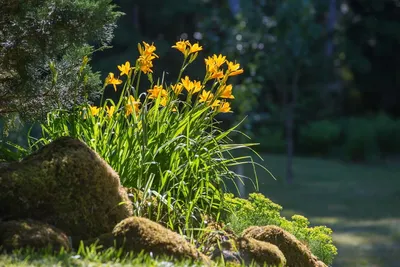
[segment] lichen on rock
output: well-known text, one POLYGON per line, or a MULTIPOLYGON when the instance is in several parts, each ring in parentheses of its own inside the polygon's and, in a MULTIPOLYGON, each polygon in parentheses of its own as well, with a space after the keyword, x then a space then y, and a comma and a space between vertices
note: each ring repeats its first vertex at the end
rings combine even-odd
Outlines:
POLYGON ((0 213, 3 220, 10 220, 30 218, 42 221, 55 226, 77 239, 85 239, 98 236, 103 233, 111 231, 118 222, 132 215, 132 206, 125 190, 121 185, 118 174, 95 152, 82 142, 70 137, 64 137, 54 141, 18 162, 12 162, 0 168, 0 213))
POLYGON ((0 223, 0 249, 4 250, 7 252, 11 252, 16 249, 24 248, 41 249, 51 249, 58 252, 62 248, 66 251, 71 250, 71 245, 66 234, 60 230, 48 224, 32 220, 19 220, 17 221, 8 221, 0 223))

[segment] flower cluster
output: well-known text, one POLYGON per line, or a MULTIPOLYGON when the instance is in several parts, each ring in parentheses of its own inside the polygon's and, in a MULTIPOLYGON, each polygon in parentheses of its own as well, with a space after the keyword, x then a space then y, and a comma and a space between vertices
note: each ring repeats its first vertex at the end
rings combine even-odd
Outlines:
POLYGON ((153 65, 152 61, 156 58, 158 58, 158 56, 154 53, 156 49, 156 48, 153 44, 151 45, 145 42, 143 42, 144 46, 142 48, 142 44, 138 44, 138 48, 139 52, 140 55, 138 59, 138 63, 140 67, 140 70, 145 74, 150 73, 148 72, 152 73, 152 69, 153 65))
MULTIPOLYGON (((177 83, 166 87, 162 84, 157 84, 147 90, 149 102, 155 101, 160 98, 159 103, 163 108, 167 106, 171 96, 177 97, 185 91, 189 100, 198 93, 197 98, 197 103, 206 105, 216 112, 231 112, 231 106, 228 100, 236 99, 232 93, 232 85, 227 83, 229 77, 238 75, 243 73, 239 63, 228 61, 224 55, 214 55, 204 59, 205 63, 206 73, 203 81, 191 80, 189 76, 185 75, 184 78, 180 78, 185 68, 197 58, 198 52, 204 49, 197 43, 192 44, 187 40, 180 40, 172 46, 184 55, 184 62, 177 83), (212 85, 208 85, 208 81, 213 81, 212 85)), ((125 75, 130 79, 132 74, 132 69, 135 73, 142 72, 150 76, 153 72, 153 60, 159 57, 155 54, 156 48, 153 44, 144 43, 138 45, 139 56, 133 68, 128 60, 124 64, 118 65, 121 77, 125 75)), ((125 116, 129 116, 133 113, 138 114, 140 110, 141 101, 128 93, 124 100, 125 116)), ((110 73, 105 81, 105 85, 113 85, 115 92, 122 81, 119 77, 115 77, 114 73, 110 73)), ((111 118, 116 111, 116 107, 113 105, 104 107, 108 117, 111 118)), ((90 110, 92 116, 97 116, 102 109, 91 105, 90 110)), ((171 111, 177 111, 174 105, 171 111)))
MULTIPOLYGON (((224 55, 214 55, 205 59, 206 75, 203 83, 195 80, 191 81, 187 75, 184 79, 181 79, 181 83, 174 85, 170 85, 175 94, 180 94, 184 87, 190 95, 199 92, 199 103, 205 103, 218 112, 231 112, 230 104, 226 99, 234 99, 232 92, 232 85, 226 83, 229 77, 238 75, 243 73, 243 69, 241 69, 239 63, 228 61, 224 55), (210 90, 204 89, 208 80, 214 80, 216 81, 210 90), (216 92, 212 92, 212 89, 216 86, 217 88, 216 92), (227 67, 226 70, 222 69, 225 63, 227 67)), ((189 64, 197 57, 198 51, 202 51, 202 47, 198 45, 198 43, 192 45, 189 41, 182 40, 177 42, 172 48, 179 50, 184 56, 185 62, 190 55, 189 64)))
POLYGON ((192 62, 197 56, 198 52, 202 50, 203 48, 197 43, 196 43, 192 45, 189 41, 185 40, 183 40, 176 42, 176 44, 171 48, 174 48, 178 50, 183 53, 184 57, 187 58, 190 54, 191 56, 190 62, 192 62))

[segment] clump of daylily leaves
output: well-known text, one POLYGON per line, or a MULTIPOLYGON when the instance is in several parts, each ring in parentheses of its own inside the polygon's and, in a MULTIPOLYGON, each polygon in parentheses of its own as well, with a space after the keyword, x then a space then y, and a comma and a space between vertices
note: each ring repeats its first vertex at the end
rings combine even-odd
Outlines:
POLYGON ((224 55, 213 55, 205 58, 205 74, 203 80, 195 80, 184 73, 187 67, 197 59, 202 48, 198 43, 192 44, 186 40, 181 40, 171 47, 183 54, 183 63, 178 75, 173 82, 153 78, 153 61, 158 58, 155 45, 144 42, 138 45, 139 56, 133 65, 128 61, 118 66, 119 75, 110 72, 106 79, 103 90, 111 86, 121 95, 116 103, 111 99, 101 99, 100 106, 84 105, 78 106, 72 111, 59 110, 49 113, 47 122, 42 127, 43 137, 31 147, 48 143, 58 137, 66 135, 74 136, 85 142, 96 151, 118 172, 125 187, 143 190, 144 196, 135 206, 136 215, 145 215, 185 234, 192 236, 197 233, 192 229, 202 224, 204 216, 218 220, 224 208, 224 189, 226 181, 230 180, 234 183, 242 180, 243 176, 236 174, 231 167, 240 164, 248 163, 255 164, 250 156, 243 156, 236 158, 229 152, 234 149, 247 147, 253 144, 233 144, 228 136, 236 127, 224 131, 218 127, 218 122, 215 117, 220 113, 232 112, 230 102, 234 98, 233 87, 229 82, 231 77, 244 73, 238 62, 228 61, 224 55), (141 94, 138 89, 144 81, 148 89, 141 94), (157 198, 156 202, 147 200, 157 198))

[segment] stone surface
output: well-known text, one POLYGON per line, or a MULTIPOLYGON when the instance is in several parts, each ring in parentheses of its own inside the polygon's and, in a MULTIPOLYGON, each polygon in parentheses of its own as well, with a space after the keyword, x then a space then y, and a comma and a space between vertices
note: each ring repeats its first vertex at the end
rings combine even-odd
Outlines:
POLYGON ((45 223, 32 220, 20 220, 16 221, 12 221, 0 222, 0 246, 4 251, 10 252, 15 249, 25 248, 29 247, 35 249, 51 248, 55 251, 60 251, 61 247, 68 251, 71 249, 71 245, 67 236, 65 233, 58 229, 45 223))
POLYGON ((134 252, 139 253, 142 251, 149 253, 151 252, 154 256, 171 256, 176 259, 189 259, 197 261, 201 261, 205 263, 209 263, 209 259, 197 250, 195 246, 188 242, 181 236, 157 223, 145 218, 139 217, 130 217, 117 224, 111 233, 101 235, 96 239, 90 240, 84 243, 88 245, 88 244, 96 242, 104 248, 112 247, 116 245, 118 248, 122 248, 127 252, 134 252))
POLYGON ((103 233, 110 232, 118 222, 132 215, 132 206, 125 190, 121 185, 119 177, 115 171, 96 153, 81 141, 68 137, 63 137, 40 149, 19 162, 11 162, 0 167, 0 220, 12 220, 29 218, 48 223, 62 230, 68 235, 76 239, 85 239, 98 236, 103 233))
POLYGON ((242 236, 246 238, 253 238, 257 240, 270 243, 278 247, 282 252, 286 258, 287 266, 296 267, 313 267, 320 266, 318 261, 316 257, 311 253, 309 249, 294 236, 288 232, 279 227, 270 225, 271 226, 253 226, 248 228, 243 231, 242 236))
POLYGON ((286 266, 286 259, 284 255, 280 249, 276 246, 270 243, 261 241, 251 238, 241 237, 243 238, 239 238, 237 242, 241 257, 243 258, 246 265, 248 265, 253 262, 261 266, 286 266))

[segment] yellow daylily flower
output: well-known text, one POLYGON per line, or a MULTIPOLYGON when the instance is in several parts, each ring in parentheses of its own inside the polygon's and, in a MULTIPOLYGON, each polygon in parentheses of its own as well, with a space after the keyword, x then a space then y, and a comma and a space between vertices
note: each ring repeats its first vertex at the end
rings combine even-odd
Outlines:
POLYGON ((228 99, 232 99, 236 98, 232 95, 232 85, 223 85, 220 89, 221 95, 220 93, 219 97, 228 99))
POLYGON ((97 116, 101 109, 98 107, 94 106, 90 106, 90 111, 92 115, 93 116, 97 116))
POLYGON ((126 113, 125 111, 126 116, 128 116, 133 113, 134 110, 136 114, 139 112, 140 101, 136 101, 134 97, 131 95, 130 94, 127 104, 125 106, 126 113))
POLYGON ((164 107, 167 105, 168 98, 165 96, 166 97, 162 97, 160 100, 160 105, 164 107))
POLYGON ((131 68, 130 66, 130 62, 128 61, 126 61, 125 64, 119 65, 118 64, 118 69, 121 71, 120 76, 127 75, 128 75, 131 68))
POLYGON ((239 63, 235 63, 227 61, 228 69, 228 74, 229 72, 228 76, 233 76, 241 74, 244 72, 243 69, 238 69, 240 68, 240 64, 239 63))
POLYGON ((218 108, 220 105, 221 101, 219 100, 215 100, 212 104, 211 106, 214 110, 214 108, 218 108))
POLYGON ((193 89, 191 93, 193 94, 200 91, 203 87, 200 81, 198 81, 194 80, 193 83, 193 89))
POLYGON ((203 90, 200 96, 199 102, 201 103, 204 102, 208 103, 209 102, 214 98, 214 94, 209 91, 203 90))
POLYGON ((216 71, 218 72, 214 72, 210 77, 213 79, 219 79, 223 77, 224 77, 223 71, 216 71))
POLYGON ((195 81, 190 81, 189 77, 187 76, 185 76, 184 80, 182 77, 181 81, 185 89, 191 94, 193 94, 200 91, 203 87, 201 84, 201 82, 199 81, 193 80, 195 81))
POLYGON ((198 43, 196 43, 192 45, 190 43, 189 46, 190 44, 190 49, 188 54, 196 53, 197 52, 202 50, 203 49, 201 45, 200 47, 198 43))
POLYGON ((140 68, 141 71, 145 74, 150 73, 148 72, 152 73, 152 69, 153 65, 152 60, 153 60, 159 56, 154 53, 156 49, 156 48, 153 44, 151 45, 145 42, 143 42, 144 46, 142 46, 139 42, 138 46, 138 50, 140 54, 138 61, 140 68))
POLYGON ((114 73, 111 73, 111 71, 106 79, 106 85, 113 85, 115 91, 117 91, 117 89, 116 85, 118 85, 122 83, 122 80, 118 80, 120 79, 114 77, 114 73))
POLYGON ((161 97, 166 97, 168 96, 168 92, 165 89, 164 90, 162 85, 156 85, 152 88, 154 89, 149 89, 146 91, 150 94, 149 97, 150 99, 154 99, 158 98, 159 95, 161 95, 161 97))
POLYGON ((108 117, 112 117, 113 113, 114 115, 115 110, 115 106, 113 105, 109 106, 107 106, 105 107, 108 117))
POLYGON ((218 55, 218 57, 215 53, 212 57, 212 58, 214 62, 217 66, 218 68, 222 66, 226 61, 226 56, 224 56, 221 54, 218 55))
POLYGON ((225 113, 232 112, 231 110, 230 103, 222 101, 224 102, 220 103, 220 105, 218 109, 219 112, 225 113))
POLYGON ((171 89, 173 90, 176 95, 178 95, 182 92, 183 88, 183 84, 181 83, 177 83, 179 84, 171 85, 171 89))
POLYGON ((172 48, 174 48, 178 50, 184 54, 185 56, 187 55, 186 50, 187 46, 191 45, 190 44, 190 42, 186 40, 182 40, 177 42, 176 43, 172 48))
POLYGON ((206 69, 207 72, 209 76, 208 77, 212 79, 219 79, 224 77, 224 74, 222 70, 220 70, 220 68, 226 61, 226 56, 224 56, 221 54, 217 56, 215 53, 211 58, 209 55, 209 57, 205 59, 206 69))
POLYGON ((159 57, 155 54, 153 53, 156 51, 156 47, 154 45, 154 43, 153 43, 150 45, 147 43, 143 41, 144 47, 145 47, 144 52, 144 54, 148 55, 152 55, 156 57, 159 57))
POLYGON ((191 82, 188 76, 184 76, 186 77, 181 79, 182 84, 184 87, 188 92, 192 90, 191 82))

